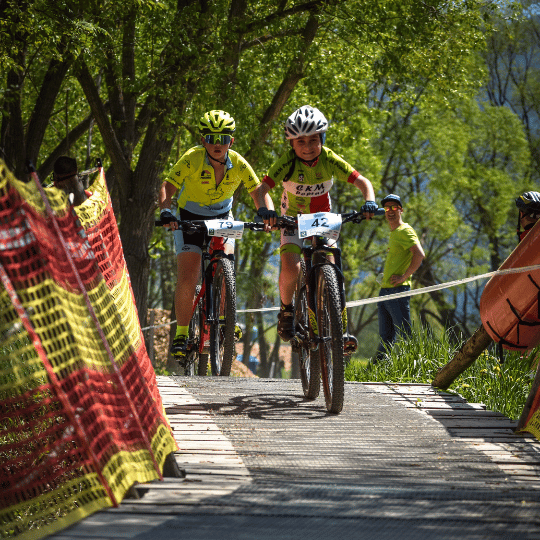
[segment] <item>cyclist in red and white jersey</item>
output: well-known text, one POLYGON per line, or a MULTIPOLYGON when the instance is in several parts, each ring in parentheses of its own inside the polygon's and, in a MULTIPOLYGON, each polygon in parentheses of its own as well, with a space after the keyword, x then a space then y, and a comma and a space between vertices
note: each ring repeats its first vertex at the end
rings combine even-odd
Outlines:
MULTIPOLYGON (((363 176, 342 158, 324 145, 329 122, 317 108, 306 105, 295 111, 285 122, 285 134, 292 147, 272 165, 262 182, 267 192, 278 184, 284 188, 281 201, 282 215, 292 215, 331 211, 330 191, 334 180, 350 182, 360 190, 366 202, 360 209, 369 220, 377 209, 373 187, 370 181, 363 176)), ((300 270, 300 259, 302 242, 296 230, 292 236, 282 228, 280 253, 281 261, 281 270, 279 278, 279 287, 281 299, 281 307, 278 316, 278 332, 283 341, 289 341, 294 335, 294 313, 292 303, 297 280, 300 270)))

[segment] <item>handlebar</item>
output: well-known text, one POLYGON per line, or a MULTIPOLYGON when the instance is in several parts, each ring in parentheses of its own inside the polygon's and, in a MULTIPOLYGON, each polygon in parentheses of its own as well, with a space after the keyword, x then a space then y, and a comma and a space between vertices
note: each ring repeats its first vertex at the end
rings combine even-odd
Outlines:
MULTIPOLYGON (((183 231, 189 232, 206 231, 205 220, 186 220, 182 221, 177 219, 176 222, 183 231)), ((276 228, 297 228, 297 217, 291 216, 281 216, 277 218, 276 228)), ((366 219, 363 214, 357 211, 354 211, 340 214, 342 218, 342 223, 349 223, 347 222, 360 223, 366 219)), ((255 222, 244 222, 244 228, 256 231, 262 231, 264 227, 264 224, 261 217, 257 216, 255 222)), ((380 216, 385 214, 384 208, 378 208, 374 215, 380 216)), ((155 221, 155 226, 164 226, 160 219, 155 221)))
MULTIPOLYGON (((186 220, 182 221, 177 219, 175 221, 178 225, 179 229, 181 229, 186 232, 190 231, 194 232, 206 230, 205 220, 192 220, 194 221, 186 220)), ((162 226, 164 225, 161 220, 155 220, 155 226, 162 226)))
MULTIPOLYGON (((298 221, 297 217, 293 216, 281 216, 277 218, 276 228, 296 228, 298 221)), ((349 223, 347 222, 359 223, 367 219, 365 217, 362 213, 355 211, 339 214, 342 218, 342 223, 349 223)), ((261 218, 257 216, 255 223, 244 223, 244 226, 253 230, 261 230, 263 223, 261 218), (247 226, 252 225, 254 226, 247 226)), ((381 216, 385 214, 384 208, 379 207, 373 216, 381 216)))

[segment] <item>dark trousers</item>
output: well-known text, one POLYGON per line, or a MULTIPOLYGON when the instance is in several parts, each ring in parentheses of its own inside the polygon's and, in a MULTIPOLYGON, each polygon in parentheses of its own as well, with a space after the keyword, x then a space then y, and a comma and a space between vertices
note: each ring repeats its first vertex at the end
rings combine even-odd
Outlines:
MULTIPOLYGON (((403 337, 408 337, 411 333, 410 297, 403 297, 395 299, 384 301, 378 303, 378 316, 380 341, 376 355, 377 360, 383 359, 388 349, 390 350, 399 333, 403 337)), ((411 290, 409 285, 390 288, 381 288, 379 297, 411 290)))

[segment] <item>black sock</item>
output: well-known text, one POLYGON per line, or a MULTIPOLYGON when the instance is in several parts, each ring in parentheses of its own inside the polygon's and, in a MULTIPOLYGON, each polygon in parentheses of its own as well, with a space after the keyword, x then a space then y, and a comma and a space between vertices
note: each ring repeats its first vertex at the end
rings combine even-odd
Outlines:
POLYGON ((282 301, 281 304, 281 311, 293 311, 293 305, 291 304, 285 305, 282 301))

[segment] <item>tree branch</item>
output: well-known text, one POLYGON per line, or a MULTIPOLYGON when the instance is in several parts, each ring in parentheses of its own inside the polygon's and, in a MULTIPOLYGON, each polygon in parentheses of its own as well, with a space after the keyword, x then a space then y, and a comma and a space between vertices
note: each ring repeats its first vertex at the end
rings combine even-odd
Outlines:
POLYGON ((298 54, 289 67, 289 69, 276 93, 275 93, 271 103, 264 113, 259 125, 258 133, 253 137, 250 143, 250 149, 246 154, 246 158, 252 163, 256 163, 256 159, 257 149, 267 137, 271 129, 272 123, 280 114, 297 84, 303 78, 306 62, 306 56, 318 30, 319 26, 318 18, 312 14, 309 18, 303 32, 303 39, 298 54))
MULTIPOLYGON (((108 118, 106 109, 100 98, 98 90, 87 66, 84 59, 80 58, 77 63, 76 75, 80 85, 84 92, 102 136, 107 152, 110 157, 117 176, 121 184, 130 177, 131 172, 130 165, 123 152, 122 147, 117 138, 114 130, 108 118)), ((126 185, 121 186, 126 190, 126 185)))
POLYGON ((26 157, 32 160, 34 164, 36 163, 47 126, 48 126, 53 108, 62 84, 69 69, 73 62, 73 58, 60 62, 54 59, 50 62, 40 89, 39 95, 36 101, 29 124, 26 137, 26 157))

